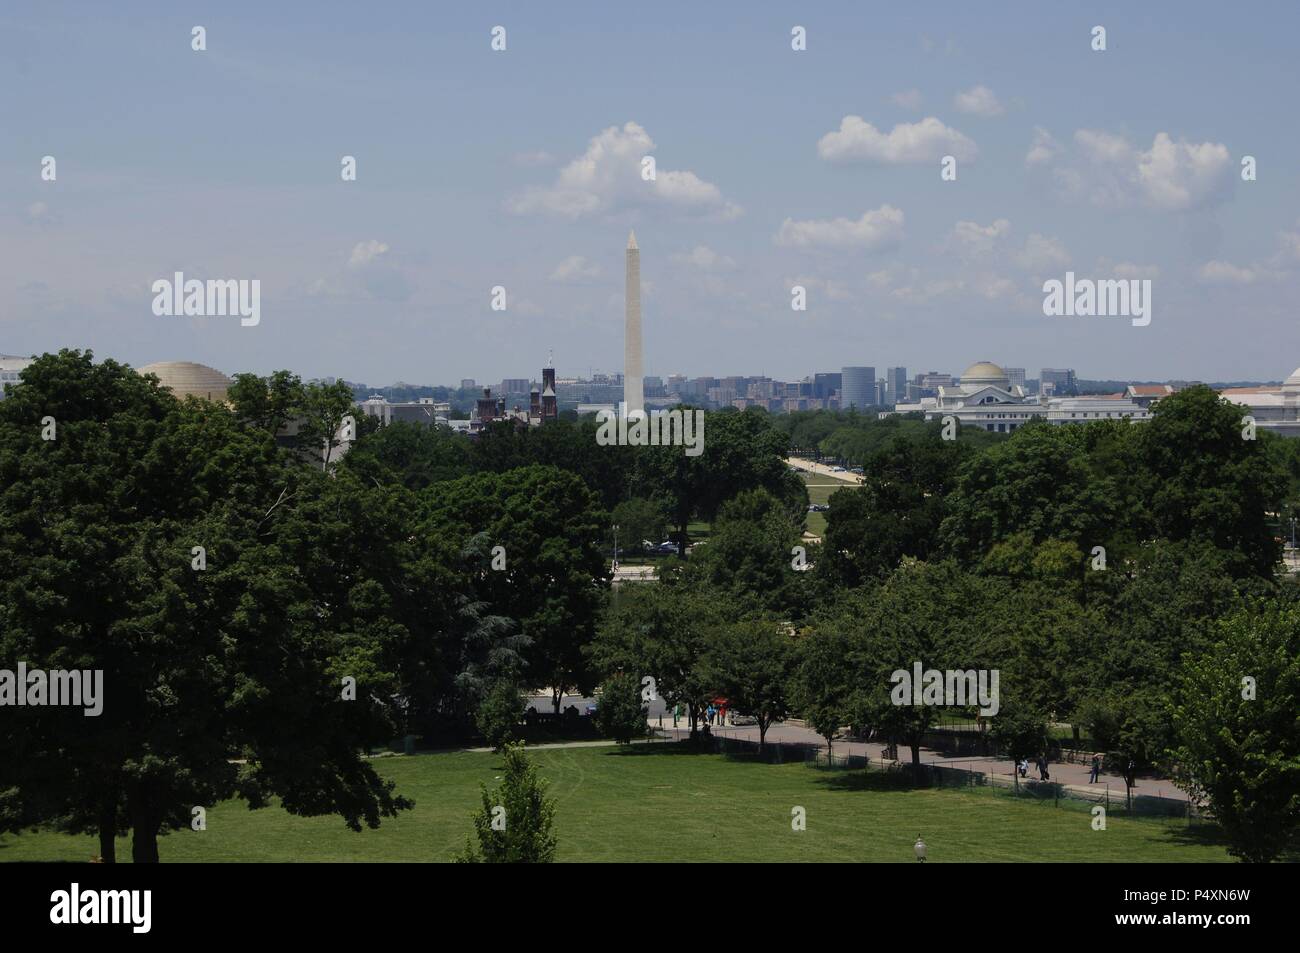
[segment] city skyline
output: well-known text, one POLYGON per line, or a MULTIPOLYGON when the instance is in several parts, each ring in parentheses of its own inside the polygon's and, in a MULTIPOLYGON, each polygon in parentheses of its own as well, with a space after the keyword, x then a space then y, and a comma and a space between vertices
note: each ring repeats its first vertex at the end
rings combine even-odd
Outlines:
POLYGON ((187 359, 224 369, 382 380, 447 380, 533 366, 549 347, 569 367, 619 367, 623 297, 614 243, 632 228, 657 252, 641 277, 643 305, 656 319, 642 356, 647 374, 705 374, 723 352, 731 363, 783 378, 853 361, 958 368, 980 354, 1020 367, 1069 365, 1116 378, 1279 379, 1300 359, 1300 333, 1290 307, 1300 289, 1300 184, 1284 170, 1300 148, 1300 129, 1279 120, 1295 76, 1290 43, 1300 12, 1276 5, 1268 31, 1208 4, 1192 4, 1199 28, 1107 3, 1084 12, 1017 4, 991 15, 954 5, 937 16, 835 5, 808 11, 756 3, 743 21, 704 7, 592 8, 564 28, 527 4, 505 4, 490 14, 397 3, 380 22, 329 13, 304 21, 287 11, 172 10, 128 27, 94 5, 71 3, 0 15, 9 139, 0 159, 8 190, 0 236, 7 277, 0 284, 0 352, 20 354, 78 346, 137 365, 187 359), (161 317, 150 311, 150 282, 180 272, 204 279, 261 280, 260 324, 210 317, 161 317), (1067 275, 1152 282, 1152 323, 1042 314, 1042 283, 1067 275), (158 116, 196 115, 181 134, 158 138, 158 116), (1109 30, 1105 52, 1089 47, 1095 22, 1109 30), (193 24, 206 26, 206 50, 190 49, 193 24), (506 50, 490 48, 495 24, 509 31, 506 50), (940 179, 942 156, 956 158, 956 180, 940 179), (794 286, 806 289, 807 311, 791 311, 794 286), (1258 179, 1242 179, 1243 158, 1258 160, 1258 179), (57 159, 57 179, 42 179, 44 157, 57 159), (491 310, 494 287, 505 289, 506 310, 491 310), (237 107, 240 123, 204 122, 237 107), (806 50, 792 49, 793 27, 806 30, 806 50), (340 177, 345 158, 355 159, 355 180, 340 177))

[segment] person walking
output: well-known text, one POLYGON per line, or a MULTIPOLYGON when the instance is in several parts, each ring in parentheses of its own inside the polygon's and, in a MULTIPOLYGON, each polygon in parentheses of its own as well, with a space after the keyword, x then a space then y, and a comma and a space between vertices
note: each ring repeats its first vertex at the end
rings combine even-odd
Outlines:
POLYGON ((681 714, 681 705, 679 701, 674 706, 672 714, 673 718, 673 726, 675 730, 678 726, 678 722, 681 714))
POLYGON ((1037 767, 1040 773, 1040 781, 1046 781, 1048 778, 1048 772, 1046 758, 1040 755, 1037 759, 1037 767))
POLYGON ((1101 764, 1099 756, 1094 754, 1091 761, 1091 767, 1089 783, 1096 783, 1098 780, 1101 764))

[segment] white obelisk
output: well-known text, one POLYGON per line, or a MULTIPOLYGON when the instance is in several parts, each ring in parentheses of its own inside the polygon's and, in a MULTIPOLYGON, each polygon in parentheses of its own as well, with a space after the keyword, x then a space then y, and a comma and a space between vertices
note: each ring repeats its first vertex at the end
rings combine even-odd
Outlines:
POLYGON ((634 232, 630 232, 626 253, 625 330, 624 405, 622 415, 627 416, 644 412, 639 251, 634 232))

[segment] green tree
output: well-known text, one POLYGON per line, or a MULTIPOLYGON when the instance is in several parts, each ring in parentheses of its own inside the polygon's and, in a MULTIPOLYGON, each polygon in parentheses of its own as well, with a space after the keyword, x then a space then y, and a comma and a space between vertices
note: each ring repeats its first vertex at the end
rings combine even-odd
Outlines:
POLYGON ((296 411, 296 416, 301 418, 297 436, 299 447, 322 460, 322 469, 327 470, 334 461, 333 452, 342 442, 341 428, 347 416, 359 417, 361 413, 354 408, 354 399, 350 387, 341 380, 330 384, 308 383, 303 389, 301 399, 296 411))
POLYGON ((827 741, 829 765, 834 735, 848 720, 853 689, 849 670, 845 660, 851 649, 851 642, 838 628, 815 628, 798 641, 796 651, 796 660, 789 690, 791 705, 816 732, 827 741))
POLYGON ((495 681, 480 702, 475 719, 476 727, 487 743, 494 751, 499 751, 516 738, 519 724, 522 719, 526 704, 516 684, 504 679, 495 681))
POLYGON ((285 461, 272 444, 219 405, 192 399, 181 402, 122 364, 94 363, 89 352, 64 351, 35 361, 0 410, 0 663, 47 669, 103 670, 104 712, 94 719, 68 708, 23 709, 0 722, 0 788, 20 791, 16 812, 25 822, 98 833, 104 860, 115 860, 114 835, 132 829, 134 860, 157 861, 159 834, 189 823, 191 808, 239 795, 257 808, 277 794, 286 810, 303 815, 339 813, 354 830, 408 807, 359 755, 393 728, 389 698, 396 686, 391 649, 409 636, 382 581, 396 560, 389 506, 285 461), (343 524, 364 563, 325 543, 337 536, 325 514, 343 524), (52 440, 41 439, 43 417, 57 421, 52 440), (355 680, 355 700, 345 700, 344 677, 355 680))
POLYGON ((638 545, 643 539, 655 543, 663 539, 667 522, 667 516, 661 501, 637 497, 623 501, 613 508, 611 522, 619 527, 620 546, 624 549, 630 549, 638 545))
POLYGON ((294 418, 303 402, 305 393, 300 377, 286 370, 279 370, 265 378, 249 373, 236 374, 226 396, 237 416, 254 428, 274 436, 294 418))
POLYGON ((795 660, 794 641, 782 623, 761 619, 736 622, 722 630, 707 649, 707 678, 717 692, 726 697, 730 710, 755 717, 760 733, 760 753, 765 749, 766 733, 773 723, 786 719, 790 707, 789 694, 795 660))
POLYGON ((1168 713, 1177 733, 1173 755, 1192 794, 1206 803, 1229 838, 1229 852, 1247 862, 1269 862, 1283 856, 1300 830, 1300 609, 1294 604, 1262 604, 1238 613, 1221 625, 1218 639, 1207 652, 1187 661, 1168 713))
POLYGON ((468 836, 464 852, 455 858, 458 862, 509 863, 548 863, 554 861, 557 842, 552 830, 555 808, 554 800, 546 794, 547 785, 525 753, 522 745, 508 745, 504 751, 504 775, 501 785, 490 793, 485 784, 481 789, 481 808, 473 817, 477 846, 468 836))
POLYGON ((617 673, 605 679, 602 685, 596 713, 596 721, 601 734, 622 744, 630 743, 634 739, 644 737, 647 730, 647 709, 642 700, 642 683, 633 673, 617 673))

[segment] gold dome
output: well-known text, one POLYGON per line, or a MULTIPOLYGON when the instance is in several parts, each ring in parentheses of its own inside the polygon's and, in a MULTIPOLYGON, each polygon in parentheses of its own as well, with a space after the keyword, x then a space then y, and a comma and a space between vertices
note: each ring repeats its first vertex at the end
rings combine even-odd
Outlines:
POLYGON ((170 391, 179 399, 192 396, 216 402, 224 402, 232 380, 219 371, 205 365, 191 362, 157 362, 138 369, 140 375, 153 374, 158 378, 162 387, 170 391))

